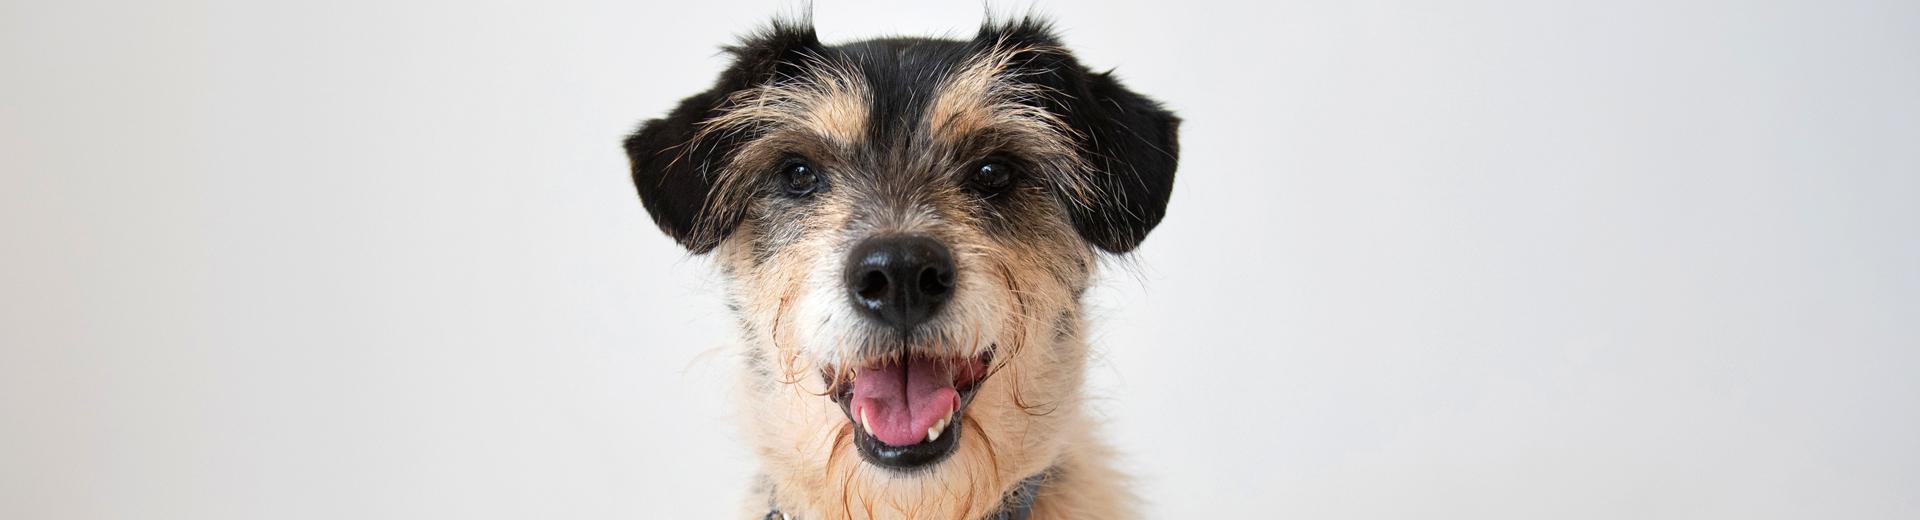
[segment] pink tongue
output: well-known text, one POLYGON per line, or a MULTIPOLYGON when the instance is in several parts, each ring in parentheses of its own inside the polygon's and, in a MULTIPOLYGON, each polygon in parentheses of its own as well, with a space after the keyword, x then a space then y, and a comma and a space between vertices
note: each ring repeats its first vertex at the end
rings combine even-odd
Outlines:
POLYGON ((931 359, 916 358, 903 364, 897 363, 864 369, 854 377, 851 410, 855 422, 860 421, 864 411, 871 436, 889 445, 902 446, 916 444, 926 439, 928 430, 942 418, 947 418, 959 405, 959 396, 953 385, 953 379, 950 369, 931 359))

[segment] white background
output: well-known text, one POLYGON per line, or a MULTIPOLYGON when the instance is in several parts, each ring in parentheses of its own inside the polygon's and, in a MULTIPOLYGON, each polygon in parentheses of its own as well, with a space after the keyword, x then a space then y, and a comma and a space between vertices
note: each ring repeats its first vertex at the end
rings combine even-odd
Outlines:
MULTIPOLYGON (((1087 64, 1109 68, 1184 115, 1182 164, 1169 218, 1096 297, 1098 403, 1153 518, 1920 518, 1920 2, 1664 2, 1042 2, 1087 64)), ((725 62, 716 49, 792 2, 7 2, 0 16, 0 512, 7 519, 717 518, 733 513, 752 469, 728 404, 735 362, 715 352, 732 333, 704 259, 687 256, 648 222, 628 181, 621 135, 707 85, 725 62)), ((821 0, 816 19, 829 42, 891 33, 969 36, 983 14, 978 1, 921 6, 821 0)))

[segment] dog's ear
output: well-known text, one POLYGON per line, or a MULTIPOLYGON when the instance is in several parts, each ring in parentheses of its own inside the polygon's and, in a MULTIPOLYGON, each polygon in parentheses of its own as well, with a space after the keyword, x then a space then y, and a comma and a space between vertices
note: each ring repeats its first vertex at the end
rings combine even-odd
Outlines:
POLYGON ((1043 21, 1028 19, 986 25, 975 39, 975 46, 1023 49, 1013 63, 1024 79, 1045 85, 1056 92, 1040 102, 1060 116, 1070 126, 1090 169, 1084 183, 1093 188, 1093 200, 1065 204, 1082 238, 1108 252, 1123 253, 1133 250, 1164 217, 1178 163, 1178 118, 1155 101, 1125 88, 1110 72, 1093 72, 1077 62, 1043 21))
POLYGON ((713 189, 719 170, 744 141, 744 136, 721 133, 701 136, 702 124, 722 114, 735 93, 794 74, 806 59, 820 55, 821 45, 810 22, 775 21, 766 29, 743 38, 739 44, 726 49, 735 59, 709 90, 686 98, 664 118, 648 120, 623 142, 630 160, 632 176, 641 200, 659 228, 695 254, 709 252, 732 232, 741 219, 741 212, 711 207, 716 195, 713 189))

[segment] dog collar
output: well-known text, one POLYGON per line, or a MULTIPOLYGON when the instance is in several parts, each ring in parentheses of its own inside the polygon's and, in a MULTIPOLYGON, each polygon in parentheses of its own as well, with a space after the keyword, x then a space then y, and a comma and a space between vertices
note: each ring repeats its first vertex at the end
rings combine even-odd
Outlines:
MULTIPOLYGON (((982 520, 1029 520, 1040 486, 1052 472, 1048 470, 1024 479, 1014 490, 1005 496, 999 509, 982 520)), ((801 520, 782 512, 775 506, 764 518, 764 520, 801 520)))

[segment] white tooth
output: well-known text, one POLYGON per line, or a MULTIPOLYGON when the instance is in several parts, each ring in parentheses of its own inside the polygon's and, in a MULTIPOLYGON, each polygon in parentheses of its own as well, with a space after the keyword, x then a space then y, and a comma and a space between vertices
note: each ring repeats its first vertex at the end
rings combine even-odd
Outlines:
POLYGON ((863 428, 867 433, 871 434, 873 433, 871 428, 867 409, 863 408, 860 414, 861 424, 863 428))
POLYGON ((929 428, 927 441, 932 441, 937 440, 941 433, 943 433, 944 429, 949 423, 949 419, 945 418, 941 418, 936 424, 929 428))

